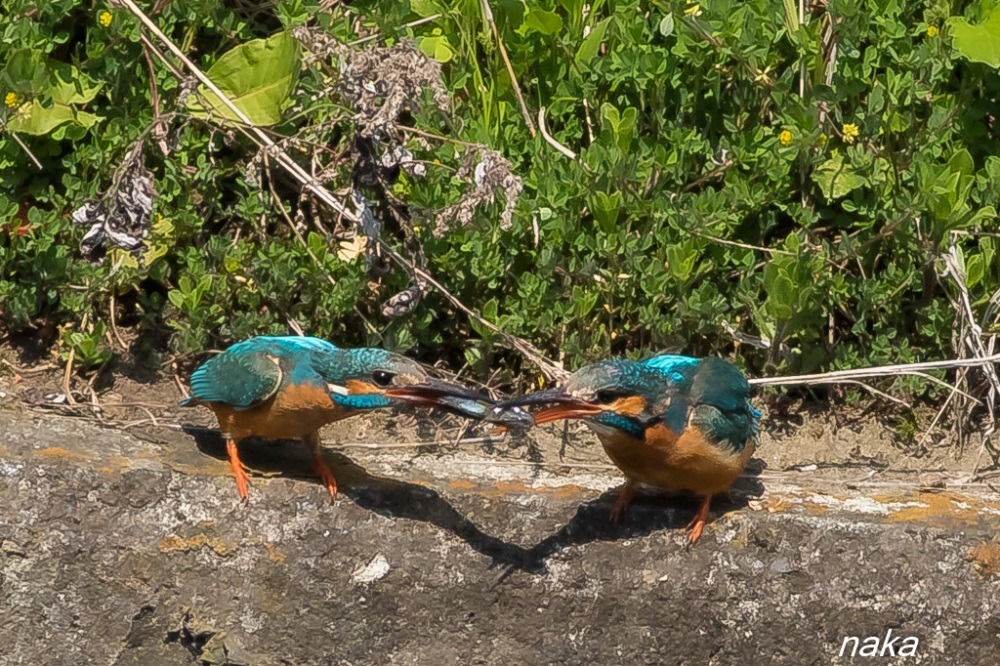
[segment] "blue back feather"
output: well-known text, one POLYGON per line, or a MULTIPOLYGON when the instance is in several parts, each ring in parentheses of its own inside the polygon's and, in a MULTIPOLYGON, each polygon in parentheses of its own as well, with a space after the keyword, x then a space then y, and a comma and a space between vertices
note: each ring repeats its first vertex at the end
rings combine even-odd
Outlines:
POLYGON ((281 380, 299 383, 313 382, 321 384, 322 380, 309 362, 302 362, 316 356, 331 355, 339 351, 335 345, 317 338, 293 336, 259 336, 234 344, 225 351, 202 364, 191 376, 191 398, 181 404, 190 405, 205 402, 217 402, 227 404, 237 409, 246 409, 268 398, 275 393, 281 380), (282 371, 270 358, 278 359, 282 366, 289 369, 289 376, 283 377, 282 371))
POLYGON ((651 358, 641 362, 642 367, 659 372, 675 383, 680 383, 685 379, 686 371, 701 363, 701 359, 681 355, 663 354, 651 358))
MULTIPOLYGON (((720 358, 711 357, 703 359, 680 355, 662 354, 635 364, 638 373, 631 370, 628 362, 620 361, 621 368, 617 376, 619 385, 627 390, 636 391, 645 397, 650 405, 659 405, 662 410, 657 420, 679 434, 690 424, 696 426, 714 443, 740 451, 757 432, 757 422, 762 414, 749 403, 750 387, 743 374, 732 364, 720 358)), ((607 412, 596 419, 632 434, 638 423, 626 424, 627 418, 607 412)))

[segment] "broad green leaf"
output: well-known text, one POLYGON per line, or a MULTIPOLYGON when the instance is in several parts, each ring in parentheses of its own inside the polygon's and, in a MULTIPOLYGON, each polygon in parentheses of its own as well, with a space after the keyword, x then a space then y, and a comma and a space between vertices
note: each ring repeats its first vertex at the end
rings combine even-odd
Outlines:
POLYGON ((610 232, 613 228, 618 219, 621 205, 623 200, 620 192, 614 192, 610 194, 598 191, 588 197, 588 204, 593 215, 603 229, 610 232))
MULTIPOLYGON (((299 65, 299 46, 289 31, 284 31, 269 38, 253 40, 236 47, 223 55, 206 73, 216 86, 256 125, 267 126, 280 122, 283 110, 287 106, 298 79, 299 65)), ((198 115, 217 115, 236 120, 236 116, 216 95, 202 86, 199 90, 207 101, 209 109, 205 109, 200 100, 194 96, 189 98, 187 107, 198 115)))
POLYGON ((89 102, 95 97, 102 86, 103 82, 96 82, 73 66, 62 63, 51 63, 52 71, 52 84, 49 92, 55 102, 62 104, 81 104, 89 102))
POLYGON ((658 28, 661 35, 667 37, 673 33, 675 25, 673 14, 667 14, 660 22, 658 28))
POLYGON ((620 114, 617 108, 608 102, 601 105, 601 112, 602 124, 606 124, 613 132, 616 131, 620 122, 620 114))
POLYGON ((987 18, 977 25, 972 25, 965 19, 961 17, 953 17, 947 20, 951 30, 953 47, 962 55, 972 61, 985 63, 993 67, 1000 67, 1000 7, 995 7, 987 18))
POLYGON ((441 63, 445 63, 451 60, 454 56, 454 52, 446 36, 429 36, 421 39, 419 45, 422 52, 441 63))
POLYGON ((796 299, 796 288, 792 280, 782 273, 777 273, 769 282, 767 286, 767 298, 765 302, 765 307, 775 318, 786 319, 792 316, 792 305, 796 299))
POLYGON ((562 28, 562 19, 558 14, 548 11, 529 7, 529 11, 525 15, 522 24, 517 30, 518 34, 525 35, 531 32, 535 32, 546 35, 550 35, 558 33, 562 28))
POLYGON ((485 303, 482 309, 482 314, 483 318, 492 323, 496 323, 498 316, 498 301, 494 298, 485 303))
POLYGON ((829 200, 837 199, 862 186, 866 182, 864 178, 854 173, 849 166, 843 164, 843 154, 835 153, 831 158, 815 169, 812 176, 813 180, 817 183, 825 197, 829 200))
POLYGON ((9 121, 7 127, 10 131, 39 136, 48 134, 56 128, 65 123, 75 121, 75 115, 73 109, 67 105, 57 104, 45 107, 37 99, 28 104, 22 105, 9 121))
POLYGON ((610 17, 593 26, 590 32, 580 45, 575 56, 575 60, 578 65, 583 66, 589 65, 590 61, 596 56, 601 43, 604 39, 605 34, 611 19, 610 17))
POLYGON ((974 170, 974 162, 972 156, 965 148, 956 152, 948 161, 948 166, 951 171, 966 175, 971 174, 974 170))
POLYGON ((88 129, 94 125, 94 124, 103 119, 103 117, 92 114, 79 110, 74 110, 74 119, 77 124, 88 129))
POLYGON ((436 14, 442 13, 442 9, 432 0, 411 0, 410 7, 415 14, 423 18, 436 14))
POLYGON ((620 149, 624 152, 628 152, 631 144, 638 113, 636 108, 632 107, 628 107, 621 113, 619 122, 617 126, 614 130, 615 139, 620 149))
POLYGON ((700 253, 698 249, 689 241, 672 245, 667 248, 668 268, 675 278, 682 282, 687 280, 692 273, 700 253))
POLYGON ((3 70, 3 86, 18 92, 29 92, 33 94, 41 94, 49 87, 50 77, 47 65, 48 59, 43 52, 31 49, 22 49, 11 53, 3 70))

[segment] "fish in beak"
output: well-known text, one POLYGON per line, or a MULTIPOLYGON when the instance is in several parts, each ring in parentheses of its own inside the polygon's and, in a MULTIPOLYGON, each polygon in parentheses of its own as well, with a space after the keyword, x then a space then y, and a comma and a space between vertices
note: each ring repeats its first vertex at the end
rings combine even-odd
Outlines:
POLYGON ((409 386, 388 388, 385 392, 386 396, 409 405, 441 409, 453 414, 498 425, 504 428, 525 429, 531 426, 533 422, 532 417, 522 409, 516 408, 499 410, 494 407, 494 401, 481 394, 447 382, 427 377, 422 383, 409 386))
POLYGON ((577 419, 590 417, 600 413, 605 410, 602 406, 573 397, 562 388, 558 388, 532 393, 499 403, 495 409, 504 410, 512 410, 533 405, 549 405, 548 407, 537 412, 533 416, 534 425, 538 425, 562 419, 577 419))

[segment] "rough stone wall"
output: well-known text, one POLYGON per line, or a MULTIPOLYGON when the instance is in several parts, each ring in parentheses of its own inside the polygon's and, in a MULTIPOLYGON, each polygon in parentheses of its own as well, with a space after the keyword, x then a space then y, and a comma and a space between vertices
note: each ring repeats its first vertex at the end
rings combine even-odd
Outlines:
POLYGON ((305 452, 293 445, 248 444, 245 458, 271 476, 254 476, 249 507, 239 504, 219 442, 211 437, 145 438, 68 419, 6 410, 0 418, 0 664, 291 664, 829 664, 866 662, 837 657, 844 636, 901 635, 919 637, 918 655, 895 663, 970 665, 999 663, 1000 655, 1000 498, 988 488, 923 492, 900 484, 859 488, 758 479, 743 484, 694 548, 685 548, 683 527, 695 506, 689 501, 653 496, 637 503, 626 524, 614 527, 606 519, 618 480, 612 473, 534 470, 467 454, 416 457, 403 453, 328 454, 343 491, 335 504, 309 475, 305 452))

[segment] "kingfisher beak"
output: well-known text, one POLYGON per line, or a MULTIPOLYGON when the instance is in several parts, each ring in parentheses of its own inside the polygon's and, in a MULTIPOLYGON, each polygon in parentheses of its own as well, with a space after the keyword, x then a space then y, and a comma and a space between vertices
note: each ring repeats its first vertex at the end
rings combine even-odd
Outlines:
POLYGON ((428 378, 419 384, 387 389, 385 395, 406 404, 440 409, 459 416, 484 421, 506 427, 523 429, 531 425, 532 421, 530 415, 520 409, 504 410, 495 409, 493 400, 484 395, 450 383, 432 378, 428 378))
POLYGON ((490 402, 488 398, 476 392, 471 391, 463 387, 432 378, 427 378, 422 383, 406 386, 389 388, 384 391, 384 395, 408 404, 435 408, 442 399, 449 398, 478 402, 482 401, 490 402))
POLYGON ((574 397, 566 393, 564 389, 558 388, 532 393, 499 403, 498 408, 516 408, 534 405, 549 405, 548 407, 537 412, 533 416, 534 424, 538 425, 562 419, 571 419, 586 418, 604 412, 604 407, 574 397))

